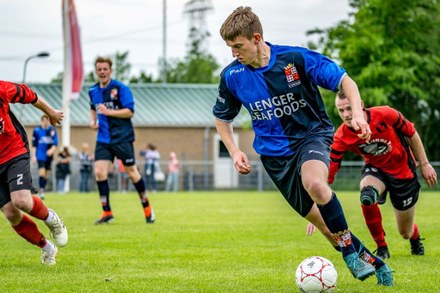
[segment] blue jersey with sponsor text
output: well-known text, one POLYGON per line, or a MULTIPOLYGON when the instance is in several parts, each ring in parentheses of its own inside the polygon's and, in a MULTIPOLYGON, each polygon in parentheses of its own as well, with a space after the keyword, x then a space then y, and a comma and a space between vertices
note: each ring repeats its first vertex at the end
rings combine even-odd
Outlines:
POLYGON ((252 126, 255 132, 255 137, 253 145, 257 153, 268 156, 286 156, 294 154, 298 145, 304 140, 312 136, 327 136, 331 138, 334 132, 334 127, 326 112, 324 103, 320 94, 318 86, 335 91, 339 88, 343 78, 346 74, 344 69, 322 54, 300 47, 274 45, 267 43, 271 49, 271 57, 268 65, 260 68, 255 68, 241 64, 237 60, 228 65, 221 74, 221 80, 219 86, 217 99, 213 109, 214 116, 221 121, 230 122, 237 116, 242 106, 248 110, 252 119, 252 126))
MULTIPOLYGON (((129 88, 121 82, 112 79, 107 87, 103 88, 100 88, 99 83, 96 84, 89 89, 90 105, 92 110, 95 110, 99 104, 104 104, 109 109, 119 110, 122 109, 127 108, 134 112, 134 101, 133 96, 129 88)), ((132 122, 130 118, 123 118, 109 117, 98 112, 97 115, 99 127, 97 137, 98 142, 106 143, 133 142, 135 138, 132 122)))
POLYGON ((38 161, 47 161, 48 157, 47 154, 47 150, 51 148, 53 145, 58 146, 58 138, 56 128, 50 125, 46 129, 40 126, 35 128, 33 132, 32 141, 32 146, 36 148, 36 157, 38 161))

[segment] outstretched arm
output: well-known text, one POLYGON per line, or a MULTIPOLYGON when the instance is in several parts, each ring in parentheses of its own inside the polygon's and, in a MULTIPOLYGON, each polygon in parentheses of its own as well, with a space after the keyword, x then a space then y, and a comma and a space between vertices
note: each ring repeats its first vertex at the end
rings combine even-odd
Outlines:
POLYGON ((99 124, 98 123, 96 111, 93 109, 91 109, 90 112, 90 128, 95 129, 93 130, 97 130, 99 128, 99 124))
POLYGON ((35 107, 39 109, 46 114, 49 118, 51 125, 55 126, 59 126, 61 123, 64 117, 64 113, 62 111, 58 110, 55 109, 51 106, 40 96, 39 95, 37 101, 32 104, 35 107))
POLYGON ((431 187, 437 184, 437 175, 435 170, 430 163, 425 152, 423 144, 417 130, 412 137, 410 137, 408 141, 414 154, 418 161, 420 168, 421 173, 428 186, 431 187))
POLYGON ((98 113, 111 117, 127 119, 132 118, 134 114, 131 110, 127 108, 119 109, 120 110, 113 109, 109 109, 103 104, 99 104, 97 108, 98 113))
POLYGON ((349 76, 345 76, 342 81, 341 86, 350 103, 352 111, 352 126, 356 131, 360 129, 361 133, 357 135, 362 139, 364 139, 369 142, 371 135, 371 131, 369 125, 365 119, 363 113, 360 94, 358 88, 356 84, 349 76))
POLYGON ((218 119, 215 119, 215 123, 217 131, 226 147, 232 159, 233 159, 234 165, 237 171, 242 174, 250 174, 251 168, 248 159, 245 153, 244 153, 238 148, 233 139, 233 131, 231 123, 222 121, 218 119))

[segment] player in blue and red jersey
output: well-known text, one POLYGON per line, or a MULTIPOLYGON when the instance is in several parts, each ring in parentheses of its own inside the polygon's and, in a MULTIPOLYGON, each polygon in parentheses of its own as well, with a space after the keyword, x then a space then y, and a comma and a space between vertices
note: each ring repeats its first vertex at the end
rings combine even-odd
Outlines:
POLYGON ((53 210, 47 208, 40 198, 31 194, 33 189, 30 168, 30 153, 28 141, 25 130, 10 109, 9 103, 31 104, 45 113, 53 126, 59 124, 63 118, 63 112, 54 109, 26 85, 13 83, 5 81, 0 81, 0 208, 16 233, 31 243, 41 248, 42 252, 41 260, 43 264, 50 265, 56 264, 57 247, 42 234, 32 219, 22 212, 23 211, 33 217, 43 221, 49 228, 51 234, 58 246, 66 246, 68 239, 68 234, 63 222, 53 210))
POLYGON ((41 117, 41 126, 35 128, 33 132, 32 143, 33 154, 32 158, 33 162, 38 164, 39 184, 39 195, 41 199, 45 199, 45 188, 47 181, 47 177, 48 173, 51 169, 51 165, 53 160, 53 155, 58 145, 58 138, 56 129, 54 126, 50 125, 49 118, 46 114, 41 117))
POLYGON ((121 160, 123 164, 127 175, 133 183, 138 193, 144 212, 145 218, 147 223, 154 223, 155 217, 153 210, 148 199, 144 181, 137 168, 135 162, 133 142, 135 138, 134 132, 131 120, 134 114, 134 100, 131 91, 127 86, 120 82, 111 78, 112 68, 112 61, 108 58, 98 57, 95 62, 95 69, 99 82, 89 89, 90 103, 91 107, 90 114, 91 119, 90 126, 93 129, 98 130, 95 152, 95 175, 96 179, 103 211, 102 215, 94 224, 105 224, 113 221, 114 217, 111 208, 109 199, 110 191, 107 178, 110 165, 114 160, 115 157, 121 160))
POLYGON ((371 234, 377 245, 377 255, 382 258, 390 257, 382 222, 382 217, 377 201, 380 195, 385 195, 388 191, 393 205, 399 233, 405 239, 409 239, 412 255, 424 255, 424 247, 421 241, 418 228, 414 222, 415 206, 419 196, 420 185, 417 176, 416 169, 419 165, 422 176, 430 187, 437 184, 437 175, 435 170, 429 162, 425 152, 423 144, 413 124, 404 117, 399 111, 387 106, 375 107, 364 109, 364 116, 370 126, 372 133, 369 143, 358 137, 358 132, 353 129, 352 122, 352 110, 349 102, 344 92, 340 91, 336 96, 335 103, 343 123, 336 131, 330 153, 331 163, 329 177, 329 183, 333 183, 335 176, 338 171, 344 154, 348 151, 361 155, 365 162, 362 172, 362 178, 360 184, 361 196, 360 194, 361 204, 365 220, 371 234), (418 161, 414 159, 414 154, 418 161))
POLYGON ((329 154, 334 128, 326 112, 318 86, 332 90, 345 89, 353 110, 353 125, 356 130, 360 130, 360 136, 368 141, 370 134, 369 126, 363 117, 360 96, 356 84, 341 67, 321 54, 299 47, 273 45, 264 41, 262 26, 258 18, 249 7, 238 7, 224 22, 220 30, 220 34, 232 51, 235 60, 222 71, 217 100, 213 110, 217 130, 232 158, 236 169, 240 174, 248 174, 251 170, 247 156, 238 148, 233 139, 232 122, 243 106, 250 112, 255 136, 253 147, 259 155, 266 171, 292 208, 316 226, 342 254, 343 258, 354 277, 363 280, 376 272, 379 285, 392 286, 392 270, 381 260, 370 253, 349 229, 340 202, 327 183, 330 160, 329 154))

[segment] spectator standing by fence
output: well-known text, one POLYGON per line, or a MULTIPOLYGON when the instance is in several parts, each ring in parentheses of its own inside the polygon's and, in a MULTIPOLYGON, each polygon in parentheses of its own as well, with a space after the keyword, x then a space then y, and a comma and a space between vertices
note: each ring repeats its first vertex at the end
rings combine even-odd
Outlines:
POLYGON ((150 143, 149 143, 145 152, 146 170, 145 169, 146 183, 146 189, 154 192, 157 190, 156 185, 156 179, 155 175, 156 173, 159 169, 159 164, 160 154, 157 149, 157 148, 154 144, 150 143))
POLYGON ((87 143, 83 143, 81 149, 81 151, 79 155, 80 165, 80 182, 79 191, 83 193, 84 192, 88 192, 90 191, 90 187, 89 183, 92 172, 93 167, 93 157, 90 155, 89 150, 89 144, 87 143))
POLYGON ((65 194, 65 184, 67 176, 71 173, 70 165, 71 157, 68 146, 64 146, 61 151, 58 155, 56 169, 55 175, 56 175, 57 188, 57 192, 61 194, 65 194))
POLYGON ((175 152, 170 152, 168 164, 168 171, 165 191, 169 192, 171 189, 174 193, 178 191, 179 177, 179 170, 180 166, 179 165, 179 161, 175 152))

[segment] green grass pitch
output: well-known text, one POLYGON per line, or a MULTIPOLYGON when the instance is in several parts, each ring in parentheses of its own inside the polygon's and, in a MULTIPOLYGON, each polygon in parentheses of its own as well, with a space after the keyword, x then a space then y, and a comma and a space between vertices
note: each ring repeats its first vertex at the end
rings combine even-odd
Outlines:
MULTIPOLYGON (((157 222, 153 225, 146 225, 138 198, 134 193, 111 193, 111 202, 115 217, 115 223, 95 227, 94 222, 101 213, 98 196, 94 193, 87 194, 71 193, 66 195, 48 194, 45 203, 57 211, 65 221, 69 232, 69 245, 59 249, 56 267, 46 267, 39 262, 40 251, 16 235, 3 217, 0 221, 2 226, 0 240, 0 292, 297 292, 294 279, 296 267, 306 257, 317 255, 330 259, 335 265, 339 275, 336 292, 440 292, 440 229, 437 221, 440 207, 440 192, 422 192, 417 206, 416 217, 425 246, 426 256, 411 256, 409 241, 401 239, 397 231, 393 211, 389 201, 382 208, 385 228, 391 256, 387 262, 395 272, 395 286, 391 288, 378 287, 374 275, 363 282, 354 279, 345 266, 341 257, 326 241, 322 235, 305 236, 306 221, 298 216, 277 192, 215 192, 175 193, 158 193, 149 197, 157 215, 157 222)), ((338 192, 351 229, 372 251, 376 248, 365 226, 357 192, 338 192)), ((48 229, 39 221, 38 226, 48 235, 48 229)))

